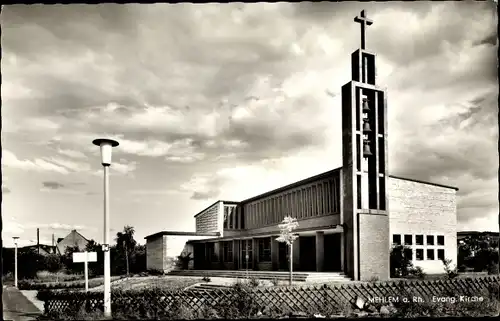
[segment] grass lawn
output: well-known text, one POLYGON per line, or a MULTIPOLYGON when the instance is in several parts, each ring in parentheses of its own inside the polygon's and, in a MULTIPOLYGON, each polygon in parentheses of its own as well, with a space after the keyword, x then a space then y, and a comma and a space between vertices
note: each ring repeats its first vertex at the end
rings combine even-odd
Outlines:
MULTIPOLYGON (((199 278, 176 276, 148 276, 146 277, 133 277, 122 280, 111 284, 112 289, 125 290, 137 290, 157 288, 170 289, 182 289, 195 284, 204 282, 199 278)), ((95 291, 102 291, 104 286, 99 286, 91 290, 95 291)))

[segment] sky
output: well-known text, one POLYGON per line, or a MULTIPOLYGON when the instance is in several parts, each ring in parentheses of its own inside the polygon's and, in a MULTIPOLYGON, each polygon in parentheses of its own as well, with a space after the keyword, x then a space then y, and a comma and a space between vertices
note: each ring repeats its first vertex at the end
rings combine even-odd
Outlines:
POLYGON ((134 226, 137 240, 143 244, 145 236, 161 231, 195 231, 194 215, 218 199, 238 201, 342 165, 340 87, 350 80, 350 54, 360 47, 359 25, 352 20, 363 8, 374 22, 367 30, 367 49, 377 54, 377 82, 388 91, 389 171, 394 175, 460 187, 458 194, 458 230, 498 231, 498 141, 497 18, 494 2, 373 2, 245 4, 15 5, 2 7, 2 192, 3 240, 8 247, 12 236, 21 236, 20 245, 36 243, 36 227, 40 228, 41 243, 50 244, 52 236, 63 237, 75 228, 88 238, 103 242, 103 184, 99 150, 91 141, 97 137, 117 138, 121 145, 114 149, 110 180, 111 233, 115 234, 126 225, 134 226))

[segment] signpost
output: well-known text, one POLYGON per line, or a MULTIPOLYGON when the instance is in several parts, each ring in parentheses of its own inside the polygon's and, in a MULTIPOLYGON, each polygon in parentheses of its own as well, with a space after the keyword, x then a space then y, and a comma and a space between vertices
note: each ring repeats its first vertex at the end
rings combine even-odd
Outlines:
POLYGON ((74 252, 73 255, 73 262, 76 263, 84 263, 85 286, 85 291, 88 291, 88 262, 97 262, 97 253, 95 252, 74 252))

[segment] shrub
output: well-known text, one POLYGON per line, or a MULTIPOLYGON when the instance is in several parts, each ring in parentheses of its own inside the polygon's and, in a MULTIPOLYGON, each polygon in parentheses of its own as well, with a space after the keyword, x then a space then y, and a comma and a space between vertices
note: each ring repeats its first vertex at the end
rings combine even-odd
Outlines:
POLYGON ((404 251, 410 249, 403 245, 394 246, 391 250, 390 255, 390 278, 397 278, 409 276, 409 272, 413 265, 410 259, 404 255, 404 251))
POLYGON ((369 278, 368 282, 375 282, 379 281, 379 278, 377 276, 373 276, 369 278))
POLYGON ((451 267, 451 265, 452 261, 449 259, 445 259, 443 260, 442 260, 446 274, 448 279, 452 279, 458 276, 458 272, 456 267, 454 268, 451 267))
POLYGON ((164 275, 164 274, 163 270, 156 269, 152 269, 148 271, 148 274, 153 276, 157 276, 164 275))
POLYGON ((499 264, 497 263, 490 263, 488 266, 488 274, 490 275, 494 275, 499 274, 499 264))
POLYGON ((238 280, 232 287, 232 291, 227 293, 228 297, 224 300, 218 303, 214 308, 216 312, 219 317, 228 319, 241 318, 247 318, 254 315, 258 312, 258 306, 252 293, 251 287, 249 285, 242 282, 238 280))
POLYGON ((207 282, 211 282, 211 279, 208 275, 207 273, 202 279, 202 281, 207 282))
POLYGON ((257 278, 252 276, 252 278, 251 276, 248 283, 250 287, 258 287, 260 284, 259 278, 258 280, 257 278))
POLYGON ((44 268, 48 270, 50 272, 56 272, 62 269, 63 268, 63 264, 60 256, 56 254, 49 254, 43 258, 43 264, 44 268))
POLYGON ((411 269, 410 267, 409 274, 412 276, 416 277, 420 279, 424 279, 426 276, 426 274, 421 267, 412 267, 411 269))
POLYGON ((279 279, 277 278, 273 278, 271 281, 271 282, 274 286, 278 286, 280 283, 279 279))
POLYGON ((183 253, 177 257, 177 259, 175 263, 177 268, 181 269, 186 270, 189 268, 189 262, 193 260, 193 259, 191 256, 192 253, 188 252, 189 253, 183 253))

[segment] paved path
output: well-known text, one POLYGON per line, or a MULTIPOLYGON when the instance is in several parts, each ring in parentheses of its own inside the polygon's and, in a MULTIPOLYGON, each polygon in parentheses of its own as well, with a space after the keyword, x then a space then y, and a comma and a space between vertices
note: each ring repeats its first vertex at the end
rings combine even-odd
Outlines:
POLYGON ((37 320, 37 316, 41 315, 41 311, 28 299, 16 288, 12 287, 3 287, 3 320, 24 321, 37 320))

